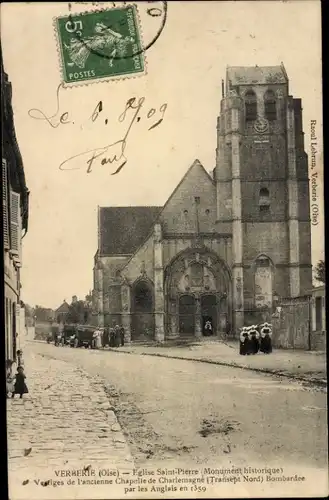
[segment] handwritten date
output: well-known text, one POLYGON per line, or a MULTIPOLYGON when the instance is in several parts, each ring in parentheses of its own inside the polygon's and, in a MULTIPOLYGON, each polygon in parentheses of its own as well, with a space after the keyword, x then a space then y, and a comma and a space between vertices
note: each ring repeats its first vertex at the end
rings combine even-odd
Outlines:
MULTIPOLYGON (((121 123, 126 122, 127 126, 126 131, 121 139, 110 143, 105 146, 88 150, 73 156, 63 161, 59 166, 59 170, 77 170, 81 169, 83 164, 87 167, 86 172, 91 173, 94 166, 97 162, 101 165, 111 164, 116 168, 110 175, 115 175, 119 173, 126 164, 128 160, 125 153, 130 135, 134 125, 141 120, 141 112, 144 107, 145 110, 145 97, 131 97, 126 103, 123 112, 119 115, 118 120, 121 123)), ((46 121, 51 128, 57 128, 64 125, 74 125, 74 121, 70 119, 69 112, 60 112, 60 92, 61 84, 57 89, 57 107, 56 112, 52 115, 48 116, 42 111, 36 108, 30 109, 28 113, 31 118, 46 121)), ((144 116, 149 124, 148 132, 159 126, 163 121, 168 104, 164 103, 158 108, 150 108, 144 116)), ((99 120, 104 108, 102 101, 99 101, 90 116, 89 120, 93 123, 99 120)), ((103 123, 109 123, 107 117, 103 123)))

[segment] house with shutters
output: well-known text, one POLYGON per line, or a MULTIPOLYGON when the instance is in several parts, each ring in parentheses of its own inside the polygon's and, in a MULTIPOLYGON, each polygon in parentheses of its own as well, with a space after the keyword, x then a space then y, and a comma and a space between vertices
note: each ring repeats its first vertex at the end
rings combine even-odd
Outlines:
POLYGON ((220 337, 237 336, 241 326, 270 320, 278 297, 293 298, 306 294, 312 283, 311 241, 308 160, 304 145, 301 99, 291 96, 286 69, 281 66, 227 67, 226 84, 222 81, 222 95, 216 129, 217 141, 213 171, 209 174, 199 160, 195 160, 163 206, 125 207, 100 207, 98 213, 98 247, 94 260, 94 306, 99 325, 123 324, 128 342, 145 338, 160 341, 190 336, 199 338, 210 333, 205 326, 211 324, 211 332, 220 337))
POLYGON ((4 286, 5 296, 4 308, 5 322, 5 339, 6 359, 16 360, 16 351, 19 347, 19 333, 24 330, 25 325, 21 325, 24 315, 20 312, 21 303, 20 296, 21 286, 20 271, 22 264, 22 239, 28 230, 28 206, 29 192, 26 184, 23 163, 16 137, 13 114, 12 99, 12 88, 4 69, 1 51, 1 97, 2 119, 2 193, 3 205, 2 228, 4 252, 4 286))

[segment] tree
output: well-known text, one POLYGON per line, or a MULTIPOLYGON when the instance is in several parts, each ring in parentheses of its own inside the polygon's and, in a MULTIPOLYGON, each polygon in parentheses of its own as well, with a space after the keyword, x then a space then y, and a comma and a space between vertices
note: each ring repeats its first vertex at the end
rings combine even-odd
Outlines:
POLYGON ((88 308, 92 306, 93 298, 93 296, 91 292, 88 292, 90 293, 86 295, 85 299, 85 303, 88 308))
POLYGON ((82 300, 78 300, 69 305, 69 312, 66 319, 68 323, 84 323, 84 303, 82 300))
POLYGON ((42 306, 36 305, 34 311, 34 318, 39 322, 48 322, 53 321, 54 317, 54 312, 53 310, 49 308, 45 308, 42 306))
POLYGON ((315 278, 317 281, 325 284, 326 280, 325 273, 325 262, 324 260, 320 260, 316 266, 315 269, 315 278))
POLYGON ((81 300, 77 300, 77 301, 71 303, 69 307, 69 312, 67 316, 66 321, 68 323, 82 324, 86 324, 88 323, 91 312, 91 305, 85 301, 81 300))

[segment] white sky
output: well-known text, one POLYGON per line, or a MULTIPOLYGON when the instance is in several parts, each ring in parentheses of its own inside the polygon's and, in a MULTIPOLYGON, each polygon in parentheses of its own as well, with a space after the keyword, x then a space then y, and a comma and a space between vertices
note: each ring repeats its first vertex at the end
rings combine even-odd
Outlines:
MULTIPOLYGON (((74 123, 53 128, 45 121, 33 119, 28 114, 29 109, 37 108, 49 115, 56 113, 56 90, 60 82, 59 62, 53 23, 53 17, 69 13, 68 4, 50 3, 1 4, 2 43, 5 68, 12 83, 16 131, 23 159, 30 196, 29 232, 23 241, 23 299, 32 305, 41 304, 47 307, 58 307, 64 298, 69 299, 75 294, 83 298, 92 286, 93 257, 97 248, 97 206, 126 205, 160 205, 164 203, 195 158, 199 158, 208 171, 215 167, 216 124, 221 98, 221 83, 227 65, 278 65, 283 60, 290 82, 290 94, 303 99, 305 143, 306 151, 310 154, 310 121, 315 119, 318 142, 317 171, 320 178, 318 184, 319 226, 312 226, 312 249, 314 265, 324 255, 322 179, 322 109, 320 1, 315 0, 292 1, 288 2, 271 1, 229 2, 169 2, 167 23, 159 39, 146 53, 148 74, 138 78, 89 85, 60 91, 60 110, 67 113, 74 123), (85 150, 100 147, 123 138, 126 125, 117 122, 128 98, 144 96, 145 102, 141 112, 142 120, 132 128, 126 151, 128 162, 119 175, 111 176, 114 167, 97 165, 89 175, 83 163, 81 170, 60 171, 58 167, 62 161, 85 150), (164 103, 169 104, 162 123, 152 131, 147 130, 151 122, 145 116, 151 107, 158 109, 164 103), (99 100, 103 102, 102 117, 93 123, 88 120, 99 100)), ((144 40, 148 40, 160 20, 145 15, 145 4, 140 4, 144 40)), ((76 4, 73 8, 75 12, 85 11, 88 7, 76 4)))

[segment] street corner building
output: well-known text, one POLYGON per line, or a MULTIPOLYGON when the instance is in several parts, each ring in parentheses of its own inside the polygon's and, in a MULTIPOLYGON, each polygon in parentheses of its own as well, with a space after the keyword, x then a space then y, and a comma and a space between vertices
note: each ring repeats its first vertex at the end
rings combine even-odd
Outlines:
POLYGON ((1 51, 1 97, 2 119, 2 195, 3 203, 2 228, 4 251, 4 281, 5 301, 4 306, 6 359, 16 360, 16 351, 19 347, 20 337, 25 328, 24 311, 20 297, 21 286, 20 275, 20 269, 22 265, 22 237, 26 234, 28 227, 28 205, 29 193, 26 183, 22 159, 16 137, 14 122, 12 102, 12 88, 4 69, 1 51))
POLYGON ((94 258, 94 305, 100 326, 121 323, 126 331, 126 339, 134 341, 147 339, 159 341, 181 337, 203 337, 206 322, 211 322, 213 334, 218 337, 238 337, 238 327, 271 319, 277 297, 297 297, 307 293, 312 286, 311 237, 309 198, 308 160, 304 148, 301 99, 289 95, 289 81, 283 64, 271 67, 227 67, 226 84, 222 80, 222 97, 217 125, 216 166, 210 176, 198 159, 194 161, 164 206, 124 207, 100 207, 98 214, 98 249, 94 258))

